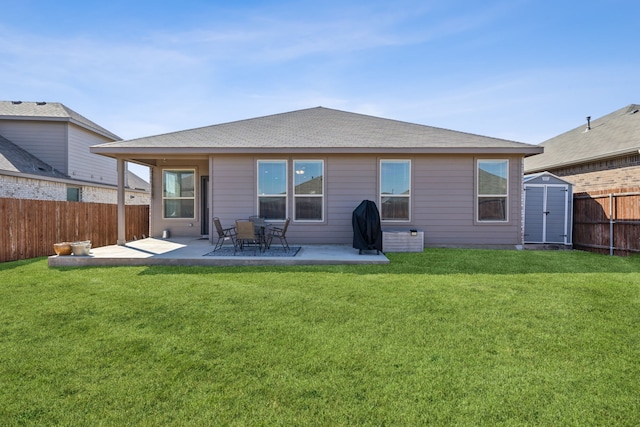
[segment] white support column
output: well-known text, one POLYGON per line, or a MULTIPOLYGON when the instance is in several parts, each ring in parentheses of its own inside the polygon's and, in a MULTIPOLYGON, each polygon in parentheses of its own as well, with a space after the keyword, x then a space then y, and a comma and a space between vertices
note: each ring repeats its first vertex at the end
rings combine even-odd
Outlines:
POLYGON ((117 245, 122 246, 126 244, 125 221, 125 187, 126 165, 124 159, 118 158, 117 161, 117 179, 118 183, 117 196, 117 217, 118 222, 117 231, 117 245))

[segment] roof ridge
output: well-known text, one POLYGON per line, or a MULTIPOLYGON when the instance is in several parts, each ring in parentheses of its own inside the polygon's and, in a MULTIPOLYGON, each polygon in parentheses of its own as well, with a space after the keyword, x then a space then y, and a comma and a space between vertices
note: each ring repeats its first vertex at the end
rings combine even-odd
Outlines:
POLYGON ((510 140, 508 139, 484 135, 465 131, 461 131, 442 127, 429 125, 418 123, 411 122, 404 120, 394 119, 385 117, 375 116, 368 114, 347 111, 323 107, 316 107, 338 112, 366 117, 379 120, 385 120, 408 125, 425 127, 431 129, 444 131, 451 132, 473 136, 477 137, 481 137, 513 143, 517 143, 529 145, 534 145, 518 141, 510 140))
MULTIPOLYGON (((495 137, 469 132, 417 123, 409 122, 404 120, 375 116, 368 114, 348 111, 321 106, 317 106, 284 112, 264 115, 260 116, 224 122, 175 131, 168 132, 142 137, 134 138, 126 141, 133 141, 151 138, 167 136, 174 134, 178 134, 186 132, 190 132, 217 127, 236 124, 269 118, 275 118, 281 116, 306 112, 314 110, 321 110, 334 112, 347 115, 363 117, 376 120, 382 120, 395 123, 426 128, 436 130, 477 137, 487 138, 493 140, 526 145, 533 145, 524 142, 495 137)), ((118 141, 106 144, 116 144, 118 141)))
POLYGON ((60 102, 30 101, 0 101, 0 116, 9 117, 20 117, 50 119, 66 119, 78 125, 108 138, 115 140, 123 140, 119 136, 96 123, 60 102))
MULTIPOLYGON (((629 105, 618 109, 597 118, 593 119, 589 116, 590 123, 590 127, 594 128, 604 124, 611 119, 638 111, 640 111, 640 104, 629 104, 629 105)), ((583 124, 570 129, 566 131, 548 139, 538 144, 542 146, 548 142, 552 141, 561 137, 567 134, 575 132, 585 128, 585 125, 583 124)))
MULTIPOLYGON (((280 113, 268 114, 261 116, 254 117, 228 121, 224 122, 201 126, 197 126, 190 128, 173 131, 162 132, 162 133, 139 137, 126 140, 127 142, 134 141, 151 138, 167 136, 174 134, 189 132, 225 125, 240 123, 254 120, 259 119, 263 119, 269 117, 275 117, 281 115, 318 108, 324 108, 322 107, 314 107, 311 108, 296 110, 280 113)), ((115 141, 108 143, 100 144, 106 146, 110 144, 116 144, 123 141, 115 141)))
POLYGON ((57 103, 69 116, 69 118, 81 123, 99 133, 105 134, 117 140, 121 140, 123 139, 101 126, 72 109, 61 103, 57 103))
POLYGON ((546 150, 542 154, 526 159, 525 164, 525 172, 540 171, 544 169, 557 169, 562 167, 635 153, 636 155, 640 144, 640 113, 640 104, 630 104, 614 111, 592 120, 590 115, 585 123, 544 141, 540 145, 546 150), (632 116, 637 113, 637 117, 632 116))
POLYGON ((630 104, 627 109, 627 113, 635 114, 636 113, 639 111, 640 111, 640 105, 636 104, 630 104))

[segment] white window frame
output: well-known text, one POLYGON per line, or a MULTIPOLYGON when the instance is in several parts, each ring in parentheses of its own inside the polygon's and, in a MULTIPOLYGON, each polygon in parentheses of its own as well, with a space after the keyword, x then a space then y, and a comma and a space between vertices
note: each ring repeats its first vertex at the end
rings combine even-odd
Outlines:
POLYGON ((285 214, 283 219, 277 219, 269 218, 269 222, 284 222, 289 216, 289 196, 288 173, 288 169, 289 163, 287 159, 260 159, 256 161, 256 215, 261 216, 260 209, 260 197, 285 197, 285 214), (260 163, 284 163, 285 177, 284 176, 285 188, 285 192, 284 196, 281 194, 275 194, 259 193, 260 187, 260 163))
POLYGON ((411 222, 412 212, 412 163, 411 159, 379 159, 379 175, 378 182, 379 186, 378 193, 378 202, 381 218, 381 222, 390 223, 406 223, 411 222), (383 194, 382 191, 383 186, 382 179, 383 181, 382 167, 383 163, 408 163, 409 167, 409 194, 383 194), (406 197, 408 200, 408 217, 405 219, 382 219, 382 199, 385 197, 406 197))
POLYGON ((476 187, 475 191, 476 195, 475 202, 475 214, 476 222, 482 224, 501 224, 508 223, 510 215, 509 200, 510 184, 509 180, 510 170, 510 164, 509 159, 476 159, 476 187), (480 194, 480 163, 504 163, 506 162, 506 194, 480 194), (501 220, 480 219, 480 197, 487 198, 487 197, 500 198, 505 198, 505 219, 501 220))
POLYGON ((321 159, 294 159, 292 162, 293 171, 292 176, 293 200, 293 204, 292 208, 293 212, 293 220, 297 222, 313 222, 315 223, 324 222, 325 206, 325 162, 321 159), (322 184, 321 194, 297 194, 296 191, 295 176, 299 173, 295 165, 300 162, 313 162, 321 164, 322 184), (297 219, 296 200, 298 198, 321 198, 321 215, 320 219, 297 219))
POLYGON ((161 185, 162 205, 161 207, 162 211, 162 216, 163 220, 195 220, 197 215, 197 180, 196 182, 197 174, 195 168, 163 168, 162 171, 162 181, 161 185), (194 192, 193 196, 185 197, 165 197, 165 184, 166 172, 189 172, 193 173, 194 185, 194 192), (169 217, 165 216, 166 209, 165 208, 165 200, 193 200, 193 217, 169 217))

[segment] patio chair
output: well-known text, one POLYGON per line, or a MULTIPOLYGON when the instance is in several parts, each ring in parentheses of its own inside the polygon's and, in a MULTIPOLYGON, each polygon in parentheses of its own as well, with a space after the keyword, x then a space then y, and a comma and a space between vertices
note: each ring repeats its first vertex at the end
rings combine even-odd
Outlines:
POLYGON ((235 227, 223 228, 218 217, 214 217, 213 220, 218 236, 218 239, 215 246, 214 251, 219 250, 223 245, 225 241, 230 240, 233 244, 235 248, 235 240, 236 232, 235 227))
POLYGON ((262 251, 262 240, 255 230, 254 222, 246 220, 236 220, 236 232, 234 248, 234 255, 236 254, 237 250, 244 251, 245 245, 252 245, 255 257, 256 248, 258 248, 262 251))
POLYGON ((272 240, 275 238, 279 239, 285 252, 289 252, 290 248, 288 243, 286 237, 287 230, 290 222, 290 218, 287 218, 282 228, 276 227, 270 227, 267 232, 266 241, 266 245, 267 249, 270 248, 272 240))

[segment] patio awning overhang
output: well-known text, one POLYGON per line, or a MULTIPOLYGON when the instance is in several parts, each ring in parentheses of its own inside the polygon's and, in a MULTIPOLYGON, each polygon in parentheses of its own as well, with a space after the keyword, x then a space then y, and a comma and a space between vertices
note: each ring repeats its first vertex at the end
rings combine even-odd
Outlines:
POLYGON ((526 157, 542 153, 544 148, 538 146, 514 147, 479 147, 475 146, 463 147, 364 147, 280 147, 257 148, 232 147, 204 149, 200 147, 165 147, 160 150, 156 148, 125 147, 103 146, 90 147, 92 153, 114 158, 120 158, 148 165, 154 165, 156 159, 167 158, 201 158, 213 155, 237 155, 250 154, 254 155, 261 154, 267 155, 290 154, 383 154, 406 155, 467 155, 471 154, 480 155, 522 155, 526 157))

